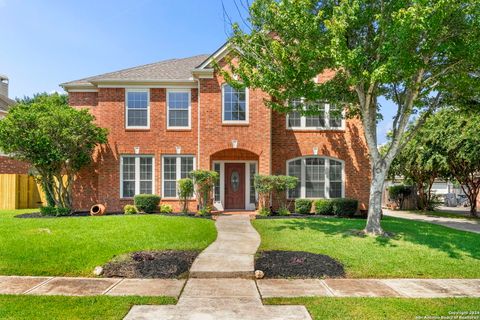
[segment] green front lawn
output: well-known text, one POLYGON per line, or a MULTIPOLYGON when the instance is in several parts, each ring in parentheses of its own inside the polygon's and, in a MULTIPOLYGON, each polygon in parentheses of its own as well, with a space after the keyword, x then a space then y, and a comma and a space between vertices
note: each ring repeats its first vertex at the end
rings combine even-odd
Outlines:
POLYGON ((328 255, 343 263, 348 277, 361 278, 480 278, 480 234, 460 231, 432 224, 388 217, 382 219, 382 225, 385 230, 397 234, 391 238, 364 236, 360 236, 352 230, 359 230, 364 228, 366 220, 354 219, 323 218, 254 220, 254 226, 259 232, 262 238, 261 250, 281 250, 304 251, 328 255))
POLYGON ((120 320, 125 316, 133 305, 142 305, 153 304, 157 305, 168 304, 176 304, 176 299, 167 297, 114 297, 104 296, 82 297, 50 296, 4 295, 0 295, 0 319, 35 319, 42 320, 47 319, 52 320, 57 319, 86 320, 94 319, 105 320, 110 319, 120 320))
POLYGON ((343 319, 373 320, 380 319, 439 319, 443 316, 446 319, 474 319, 479 316, 480 308, 480 299, 476 298, 455 298, 417 299, 395 298, 335 298, 325 297, 323 298, 282 298, 266 299, 266 304, 297 305, 305 305, 312 316, 314 320, 343 319))
POLYGON ((95 266, 104 264, 116 255, 139 250, 162 250, 166 249, 189 250, 201 250, 208 246, 216 237, 214 222, 206 219, 195 219, 183 217, 169 217, 157 215, 118 215, 118 216, 26 219, 14 218, 14 215, 28 211, 15 210, 17 211, 0 211, 0 275, 49 275, 92 276, 92 272, 95 266))

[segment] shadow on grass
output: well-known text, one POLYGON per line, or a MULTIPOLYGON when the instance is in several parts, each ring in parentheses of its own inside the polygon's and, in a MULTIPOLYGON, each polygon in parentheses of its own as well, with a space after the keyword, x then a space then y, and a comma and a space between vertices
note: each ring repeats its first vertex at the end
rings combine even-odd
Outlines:
MULTIPOLYGON (((405 241, 424 246, 447 253, 451 258, 460 259, 465 255, 475 259, 480 259, 480 252, 478 245, 480 242, 480 235, 474 233, 459 231, 453 229, 432 224, 388 217, 384 217, 382 221, 382 225, 385 231, 395 234, 391 237, 384 237, 380 236, 375 238, 375 244, 379 246, 388 247, 396 247, 399 245, 393 240, 405 241)), ((285 220, 279 225, 273 228, 275 231, 282 231, 286 229, 293 230, 311 230, 321 232, 328 236, 355 237, 360 239, 368 237, 357 232, 365 227, 365 220, 360 220, 337 218, 330 218, 328 219, 299 219, 285 220)))

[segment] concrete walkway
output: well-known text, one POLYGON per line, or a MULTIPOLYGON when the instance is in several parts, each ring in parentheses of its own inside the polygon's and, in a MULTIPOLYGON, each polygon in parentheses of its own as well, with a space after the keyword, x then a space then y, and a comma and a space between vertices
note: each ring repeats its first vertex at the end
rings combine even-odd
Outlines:
POLYGON ((254 274, 254 256, 260 244, 261 240, 259 235, 250 223, 250 215, 244 215, 237 214, 233 215, 217 217, 216 226, 218 234, 216 240, 200 254, 194 262, 190 270, 190 277, 195 278, 248 278, 252 279, 254 274))
POLYGON ((473 220, 460 218, 436 217, 418 214, 402 211, 395 211, 384 209, 383 210, 384 215, 399 218, 418 221, 432 223, 459 230, 477 233, 480 233, 480 221, 473 220))
POLYGON ((165 320, 196 319, 263 320, 312 320, 305 306, 266 306, 262 304, 261 296, 253 279, 254 271, 254 256, 260 244, 260 236, 252 226, 250 222, 250 215, 238 215, 222 216, 217 219, 216 226, 218 233, 216 241, 201 253, 194 262, 190 271, 190 277, 185 286, 177 305, 173 306, 134 306, 127 315, 125 319, 129 320, 150 319, 165 320))

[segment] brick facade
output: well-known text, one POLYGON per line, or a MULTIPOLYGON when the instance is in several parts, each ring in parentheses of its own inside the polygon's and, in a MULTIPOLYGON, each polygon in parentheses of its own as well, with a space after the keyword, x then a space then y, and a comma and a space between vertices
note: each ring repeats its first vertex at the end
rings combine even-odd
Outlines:
POLYGON ((29 164, 24 162, 18 161, 9 157, 0 155, 0 174, 28 174, 29 166, 29 164))
MULTIPOLYGON (((77 210, 86 210, 96 203, 104 203, 110 211, 121 211, 124 205, 132 202, 132 199, 120 199, 120 155, 134 155, 134 147, 139 147, 139 154, 154 156, 154 179, 155 193, 162 195, 162 156, 176 154, 176 147, 181 147, 181 155, 195 155, 196 169, 213 169, 213 161, 254 161, 258 163, 257 171, 261 174, 286 174, 286 161, 296 157, 313 155, 313 147, 318 148, 318 156, 326 156, 341 159, 345 164, 345 196, 360 199, 361 209, 365 209, 368 202, 370 167, 361 124, 357 119, 346 120, 345 130, 327 131, 293 131, 287 129, 285 115, 273 112, 264 105, 266 94, 258 90, 249 90, 248 96, 249 114, 249 124, 234 125, 222 123, 222 86, 224 79, 215 73, 213 78, 199 79, 195 88, 191 88, 191 130, 169 130, 166 125, 166 88, 150 88, 150 130, 131 130, 125 128, 125 88, 98 88, 98 92, 69 92, 70 105, 79 108, 88 108, 95 115, 97 124, 109 130, 108 143, 97 150, 94 156, 94 163, 88 168, 84 169, 76 180, 74 204, 77 210), (233 147, 234 140, 238 146, 233 147)), ((162 199, 162 203, 172 204, 175 210, 179 209, 179 201, 162 199)), ((193 200, 190 205, 190 210, 195 210, 196 204, 193 200)))

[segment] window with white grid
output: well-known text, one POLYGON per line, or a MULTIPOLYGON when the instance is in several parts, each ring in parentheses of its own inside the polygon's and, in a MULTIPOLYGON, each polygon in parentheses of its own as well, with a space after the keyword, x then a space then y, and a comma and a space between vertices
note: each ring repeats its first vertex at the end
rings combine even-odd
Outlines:
POLYGON ((170 156, 163 156, 163 185, 163 198, 178 198, 177 187, 177 181, 184 178, 188 178, 191 171, 193 171, 195 167, 195 160, 193 156, 180 156, 174 155, 170 156))
POLYGON ((187 129, 191 127, 191 95, 190 90, 167 90, 167 128, 176 128, 187 129))
POLYGON ((137 194, 154 194, 154 158, 151 156, 121 156, 120 161, 120 182, 121 198, 129 198, 133 197, 137 194))
POLYGON ((149 93, 148 89, 131 89, 126 91, 126 128, 149 128, 150 124, 149 115, 149 93))

